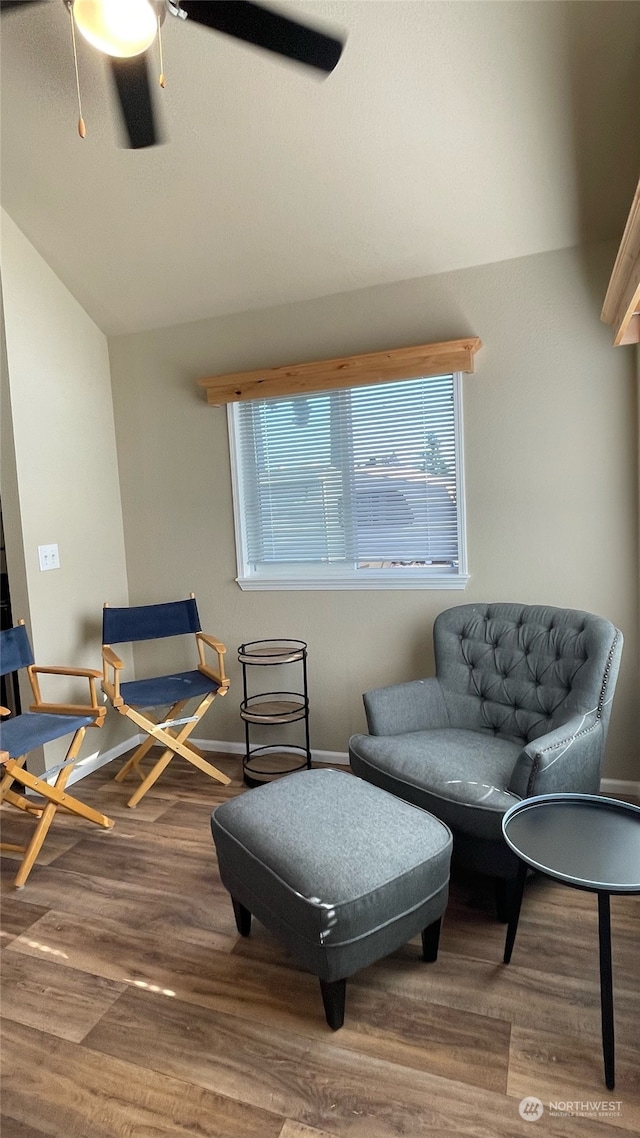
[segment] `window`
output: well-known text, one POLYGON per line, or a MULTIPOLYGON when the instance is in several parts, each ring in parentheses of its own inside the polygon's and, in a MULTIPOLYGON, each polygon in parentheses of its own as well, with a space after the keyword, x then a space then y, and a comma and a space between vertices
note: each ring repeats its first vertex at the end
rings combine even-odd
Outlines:
POLYGON ((228 407, 238 559, 238 583, 244 588, 463 588, 467 580, 465 559, 461 430, 461 377, 457 374, 384 383, 322 393, 233 403, 228 407))

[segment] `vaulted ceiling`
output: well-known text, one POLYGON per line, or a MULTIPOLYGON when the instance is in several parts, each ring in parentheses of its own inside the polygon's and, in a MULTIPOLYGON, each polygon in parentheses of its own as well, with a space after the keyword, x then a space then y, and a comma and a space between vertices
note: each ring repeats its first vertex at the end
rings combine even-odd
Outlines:
POLYGON ((342 60, 328 79, 198 27, 167 17, 163 36, 167 87, 156 99, 168 141, 152 150, 121 150, 119 126, 102 60, 84 43, 78 44, 86 138, 79 140, 69 21, 61 0, 3 15, 1 113, 2 200, 5 208, 88 312, 107 333, 129 331, 328 294, 506 259, 621 235, 640 167, 640 5, 610 0, 555 2, 308 0, 279 4, 283 11, 347 36, 342 60))

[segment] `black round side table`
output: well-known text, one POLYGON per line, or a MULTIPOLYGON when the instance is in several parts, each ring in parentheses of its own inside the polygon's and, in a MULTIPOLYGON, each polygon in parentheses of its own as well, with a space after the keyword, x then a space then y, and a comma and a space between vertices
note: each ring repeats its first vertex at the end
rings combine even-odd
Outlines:
POLYGON ((527 869, 531 867, 553 879, 575 888, 597 893, 599 921, 599 949, 602 1038, 606 1087, 611 1090, 615 1084, 615 1048, 610 913, 610 894, 640 894, 640 807, 617 800, 588 794, 547 794, 526 799, 510 808, 503 817, 502 828, 507 843, 520 860, 512 909, 505 942, 504 963, 510 962, 516 935, 527 869))
POLYGON ((243 762, 243 772, 246 785, 256 787, 283 775, 311 767, 311 756, 309 736, 309 704, 307 678, 307 643, 296 639, 268 639, 248 642, 239 647, 238 656, 243 672, 243 699, 240 706, 240 715, 245 725, 245 754, 243 762), (248 669, 253 667, 270 668, 284 665, 299 665, 301 671, 296 681, 299 691, 263 691, 249 695, 248 669), (304 729, 304 746, 289 742, 257 746, 251 746, 250 725, 289 725, 301 721, 304 729))

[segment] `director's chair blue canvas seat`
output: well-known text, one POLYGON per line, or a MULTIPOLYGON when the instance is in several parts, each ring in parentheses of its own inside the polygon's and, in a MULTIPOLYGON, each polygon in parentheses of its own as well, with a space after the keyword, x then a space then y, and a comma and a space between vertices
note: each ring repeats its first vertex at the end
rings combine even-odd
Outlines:
POLYGON ((127 717, 148 736, 115 776, 121 782, 132 770, 143 780, 127 803, 134 808, 177 754, 219 782, 227 785, 231 780, 205 759, 203 754, 188 738, 217 695, 225 696, 229 686, 224 669, 225 647, 220 641, 202 632, 194 594, 188 600, 124 608, 103 607, 103 689, 117 711, 127 717), (132 643, 185 635, 194 634, 199 661, 196 669, 121 683, 120 674, 125 665, 112 649, 113 644, 132 643), (149 772, 144 776, 140 769, 141 761, 153 745, 164 745, 164 750, 149 772), (213 650, 217 657, 216 668, 207 663, 206 648, 213 650), (200 701, 189 715, 182 715, 187 703, 195 699, 200 701), (169 710, 164 717, 157 717, 157 711, 168 706, 169 710))
MULTIPOLYGON (((24 854, 14 884, 19 888, 25 884, 53 821, 56 811, 61 808, 106 828, 114 826, 112 820, 67 793, 65 787, 74 767, 87 727, 102 725, 107 709, 98 704, 95 682, 100 676, 100 671, 60 667, 36 667, 24 622, 20 622, 17 626, 0 632, 0 674, 5 675, 26 668, 34 699, 29 711, 0 722, 0 803, 7 803, 39 819, 30 840, 26 846, 0 841, 0 848, 24 854), (88 705, 51 703, 42 700, 38 674, 60 675, 85 678, 89 680, 90 700, 88 705), (39 746, 71 734, 72 739, 63 762, 38 776, 23 768, 30 753, 39 746), (46 800, 44 807, 14 790, 16 782, 33 791, 46 800)), ((8 708, 0 708, 0 716, 12 715, 8 708)))

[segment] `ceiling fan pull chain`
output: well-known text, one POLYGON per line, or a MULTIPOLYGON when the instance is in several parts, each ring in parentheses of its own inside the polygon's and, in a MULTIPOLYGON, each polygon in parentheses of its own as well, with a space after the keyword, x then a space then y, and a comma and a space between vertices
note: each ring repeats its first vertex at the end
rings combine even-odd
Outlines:
POLYGON ((157 18, 159 51, 160 57, 160 68, 159 83, 160 87, 164 89, 166 85, 166 79, 164 71, 163 56, 162 37, 160 16, 158 14, 157 18))
POLYGON ((86 135, 86 126, 82 114, 81 97, 79 79, 78 63, 75 30, 71 0, 67 0, 67 7, 69 14, 71 26, 73 53, 79 114, 78 123, 78 132, 80 137, 84 139, 86 135))

